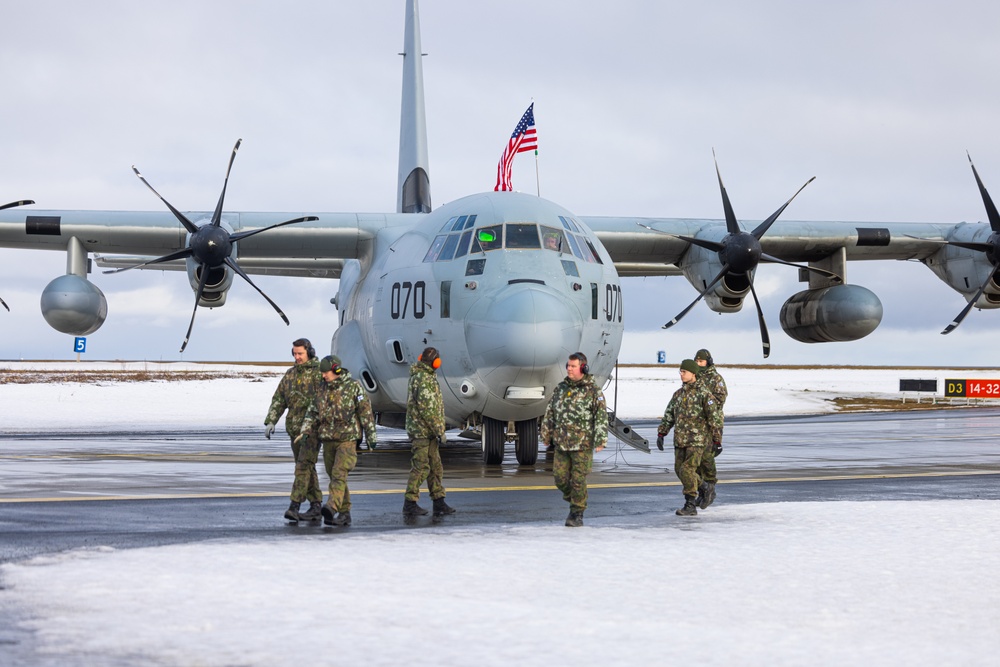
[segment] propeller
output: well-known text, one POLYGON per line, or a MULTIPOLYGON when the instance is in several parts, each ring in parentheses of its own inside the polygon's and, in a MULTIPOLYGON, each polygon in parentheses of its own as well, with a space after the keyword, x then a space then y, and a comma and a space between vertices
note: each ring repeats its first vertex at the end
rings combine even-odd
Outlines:
POLYGON ((198 227, 155 190, 133 164, 132 169, 140 180, 163 202, 190 234, 188 246, 180 250, 136 265, 104 271, 105 275, 179 259, 193 258, 201 267, 199 284, 196 294, 195 304, 188 329, 180 351, 184 351, 189 341, 198 305, 203 295, 208 276, 212 269, 225 265, 249 284, 271 305, 287 325, 289 320, 276 303, 257 287, 231 256, 233 244, 248 237, 282 226, 303 222, 319 220, 316 216, 300 217, 258 229, 231 234, 220 225, 226 191, 231 169, 242 140, 238 139, 234 147, 229 162, 221 194, 210 221, 198 227))
POLYGON ((955 241, 946 241, 945 244, 978 251, 984 252, 991 265, 991 270, 977 292, 954 320, 941 332, 944 336, 958 327, 984 292, 989 283, 1000 267, 1000 257, 997 252, 1000 247, 1000 214, 985 187, 967 151, 967 155, 985 207, 992 232, 985 243, 979 243, 955 241))
POLYGON ((713 149, 713 156, 722 197, 727 229, 727 235, 719 242, 679 235, 672 235, 687 242, 718 253, 722 268, 694 300, 662 328, 667 329, 676 324, 727 275, 745 276, 757 310, 764 359, 770 355, 770 341, 762 310, 753 283, 753 273, 759 262, 777 263, 811 271, 842 282, 842 278, 835 273, 819 268, 792 263, 762 252, 760 240, 784 210, 805 187, 816 178, 811 178, 802 186, 778 209, 751 232, 742 231, 737 221, 719 170, 713 149))
MULTIPOLYGON (((4 210, 7 209, 36 203, 32 200, 18 200, 20 201, 11 202, 6 204, 0 205, 0 210, 4 210)), ((9 306, 0 297, 0 303, 9 313, 10 309, 9 306)))

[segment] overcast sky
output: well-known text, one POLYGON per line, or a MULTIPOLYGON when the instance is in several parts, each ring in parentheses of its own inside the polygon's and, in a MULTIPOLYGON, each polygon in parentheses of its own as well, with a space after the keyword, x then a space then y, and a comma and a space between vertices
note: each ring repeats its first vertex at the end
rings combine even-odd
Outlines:
MULTIPOLYGON (((473 3, 456 0, 422 0, 421 15, 433 203, 437 206, 473 192, 491 189, 502 146, 527 104, 536 101, 541 194, 582 215, 722 217, 712 158, 714 148, 738 218, 760 221, 812 176, 817 176, 781 219, 956 222, 986 218, 964 151, 969 150, 986 184, 1000 197, 1000 149, 995 110, 1000 107, 1000 5, 984 2, 766 2, 573 1, 473 3)), ((7 5, 0 63, 5 90, 0 108, 0 202, 32 197, 38 208, 160 210, 161 205, 130 171, 134 163, 162 194, 182 211, 214 208, 233 143, 244 138, 228 189, 227 211, 393 211, 395 203, 404 0, 265 2, 92 2, 78 6, 43 0, 7 5)), ((763 267, 756 278, 772 337, 772 361, 1000 365, 995 339, 1000 313, 973 311, 956 333, 939 335, 965 302, 920 264, 849 265, 847 279, 878 292, 886 311, 881 328, 862 342, 824 346, 799 345, 783 334, 777 319, 782 302, 799 289, 793 268, 763 267)), ((289 341, 305 334, 326 350, 336 321, 333 281, 255 277, 290 317, 288 328, 258 295, 238 280, 224 309, 200 310, 185 359, 265 360, 286 358, 289 341)), ((683 278, 625 280, 627 339, 623 361, 651 360, 658 348, 679 359, 710 341, 719 362, 761 361, 753 303, 737 315, 719 316, 700 306, 670 332, 652 333, 697 295, 683 278)), ((91 277, 109 298, 109 320, 89 340, 87 358, 176 359, 194 300, 184 274, 153 271, 91 277)), ((0 294, 13 312, 0 311, 0 358, 72 358, 72 338, 49 329, 37 308, 40 291, 65 270, 65 253, 0 250, 0 294)), ((514 187, 534 191, 534 161, 524 154, 514 164, 514 187)))

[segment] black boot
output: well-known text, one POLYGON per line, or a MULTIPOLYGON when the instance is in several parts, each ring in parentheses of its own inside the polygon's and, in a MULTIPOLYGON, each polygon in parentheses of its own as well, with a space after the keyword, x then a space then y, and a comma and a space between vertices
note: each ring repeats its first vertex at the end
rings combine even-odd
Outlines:
POLYGON ((698 507, 704 508, 708 506, 703 504, 705 500, 707 492, 708 486, 708 482, 702 482, 698 488, 698 494, 695 503, 698 507))
POLYGON ((571 511, 566 520, 565 525, 568 527, 579 527, 583 526, 583 511, 571 511))
POLYGON ((696 516, 697 514, 696 496, 692 495, 685 495, 685 504, 683 508, 676 510, 676 514, 680 516, 696 516))
POLYGON ((445 502, 445 498, 441 497, 433 500, 433 514, 437 516, 453 514, 457 511, 445 502))
POLYGON ((334 525, 346 527, 351 525, 351 515, 349 511, 338 513, 333 520, 334 525))
POLYGON ((296 523, 300 520, 300 516, 299 511, 301 503, 300 502, 292 501, 284 514, 284 518, 292 522, 296 523))
POLYGON ((428 514, 428 510, 418 505, 416 501, 408 500, 404 500, 403 510, 402 511, 404 515, 413 516, 424 515, 428 514))
POLYGON ((699 501, 698 505, 701 509, 705 509, 713 503, 716 497, 715 484, 706 482, 701 486, 705 487, 703 493, 699 493, 699 501))
POLYGON ((321 512, 323 517, 323 523, 326 525, 335 525, 334 520, 335 518, 333 509, 328 505, 323 505, 321 512))
POLYGON ((322 501, 310 501, 308 509, 304 512, 300 512, 299 515, 301 520, 314 521, 319 520, 321 516, 322 501))

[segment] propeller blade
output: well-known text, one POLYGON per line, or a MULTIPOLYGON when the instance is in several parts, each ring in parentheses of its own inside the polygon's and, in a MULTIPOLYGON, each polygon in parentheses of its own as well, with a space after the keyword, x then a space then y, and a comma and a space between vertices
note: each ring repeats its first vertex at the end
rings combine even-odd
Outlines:
POLYGON ((727 231, 732 234, 740 233, 741 230, 737 221, 730 201, 726 190, 723 183, 717 162, 715 152, 713 147, 713 158, 715 165, 723 202, 727 231))
POLYGON ((816 273, 832 279, 836 282, 843 283, 843 277, 831 271, 819 268, 786 261, 773 256, 761 253, 760 261, 770 263, 781 264, 816 273))
POLYGON ((195 303, 188 329, 179 352, 183 353, 189 341, 193 327, 194 320, 197 312, 198 306, 203 294, 209 272, 206 267, 202 267, 201 276, 199 282, 199 286, 196 295, 195 303))
POLYGON ((668 329, 677 323, 715 286, 726 274, 729 270, 729 265, 723 265, 722 269, 716 276, 696 298, 682 311, 669 322, 661 328, 668 329))
POLYGON ((154 264, 165 262, 190 256, 193 251, 188 247, 167 255, 160 257, 138 264, 126 267, 107 270, 103 271, 104 274, 113 274, 154 264))
POLYGON ((215 210, 210 223, 214 226, 219 226, 221 222, 221 218, 227 186, 232 166, 234 162, 237 152, 241 145, 242 139, 238 139, 233 149, 227 169, 223 187, 215 210))
POLYGON ((991 228, 993 232, 1000 232, 1000 214, 981 180, 979 175, 967 151, 967 156, 973 171, 984 205, 986 209, 991 228))
POLYGON ((808 180, 776 211, 768 218, 759 225, 751 234, 759 241, 763 235, 791 202, 807 185, 816 179, 815 175, 808 180))
POLYGON ((287 317, 274 301, 269 298, 260 288, 256 286, 248 276, 231 257, 226 257, 224 261, 226 265, 250 284, 276 311, 287 325, 290 323, 287 317))
POLYGON ((687 242, 715 252, 719 252, 724 248, 723 244, 718 242, 690 237, 677 235, 678 238, 687 242))
POLYGON ((34 204, 34 200, 18 200, 20 201, 11 202, 0 206, 0 210, 3 210, 20 206, 34 204))
POLYGON ((769 336, 762 310, 754 287, 752 275, 748 275, 751 293, 754 300, 758 316, 763 352, 763 357, 766 358, 769 356, 770 348, 770 343, 769 336))
POLYGON ((190 233, 194 233, 198 231, 198 227, 172 205, 154 189, 133 164, 132 168, 134 172, 141 181, 162 201, 181 223, 190 233))
POLYGON ((952 323, 947 326, 941 333, 945 335, 949 333, 958 327, 984 292, 985 288, 989 283, 997 269, 999 265, 993 265, 991 271, 972 299, 968 303, 959 314, 952 323))
POLYGON ((723 244, 713 241, 700 239, 671 233, 656 229, 642 223, 636 222, 637 225, 651 231, 682 240, 687 242, 707 249, 712 251, 719 252, 724 248, 723 244))
POLYGON ((238 241, 274 228, 297 223, 315 221, 319 219, 317 216, 305 216, 275 224, 264 228, 233 234, 230 235, 230 241, 234 243, 238 241))
POLYGON ((10 309, 9 306, 4 302, 2 298, 0 298, 0 305, 2 305, 9 313, 10 309))

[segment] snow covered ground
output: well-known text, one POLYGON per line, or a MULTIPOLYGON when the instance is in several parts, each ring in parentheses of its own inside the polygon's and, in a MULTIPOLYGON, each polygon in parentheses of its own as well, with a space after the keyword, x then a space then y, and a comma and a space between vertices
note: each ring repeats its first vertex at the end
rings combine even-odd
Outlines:
MULTIPOLYGON (((701 665, 993 665, 1000 646, 1000 502, 987 500, 718 504, 694 518, 675 517, 668 502, 659 521, 644 518, 595 521, 572 531, 548 520, 510 526, 500 517, 475 528, 441 525, 423 529, 337 534, 300 531, 280 539, 216 541, 129 550, 96 547, 0 565, 0 600, 23 630, 35 632, 39 651, 30 665, 486 665, 523 666, 689 663, 701 665)), ((3 430, 88 429, 133 425, 138 417, 148 427, 260 426, 281 367, 232 367, 247 377, 172 382, 1 384, 3 430)), ((830 410, 823 399, 832 395, 897 394, 899 378, 991 377, 991 372, 842 369, 768 371, 720 368, 732 391, 726 414, 788 414, 830 410)), ((679 380, 675 368, 623 368, 617 395, 621 414, 633 418, 658 416, 679 380)), ((12 664, 14 647, 0 644, 0 665, 12 664)))
MULTIPOLYGON (((52 428, 63 430, 93 430, 96 424, 103 428, 132 427, 139 420, 143 427, 185 429, 218 426, 261 427, 274 389, 285 367, 184 363, 132 362, 13 362, 0 362, 0 370, 48 370, 70 374, 76 370, 141 371, 164 376, 163 382, 51 382, 28 384, 0 383, 0 403, 5 409, 0 428, 19 431, 52 428), (176 377, 207 372, 237 377, 179 381, 176 377)), ((784 369, 727 368, 719 366, 731 393, 726 405, 726 416, 823 413, 834 410, 828 399, 838 396, 872 396, 898 399, 900 378, 937 379, 940 392, 946 378, 997 378, 1000 372, 988 370, 857 368, 784 369)), ((604 389, 609 407, 616 405, 623 420, 660 417, 667 402, 681 382, 675 365, 656 367, 621 367, 616 388, 614 382, 604 389)))

